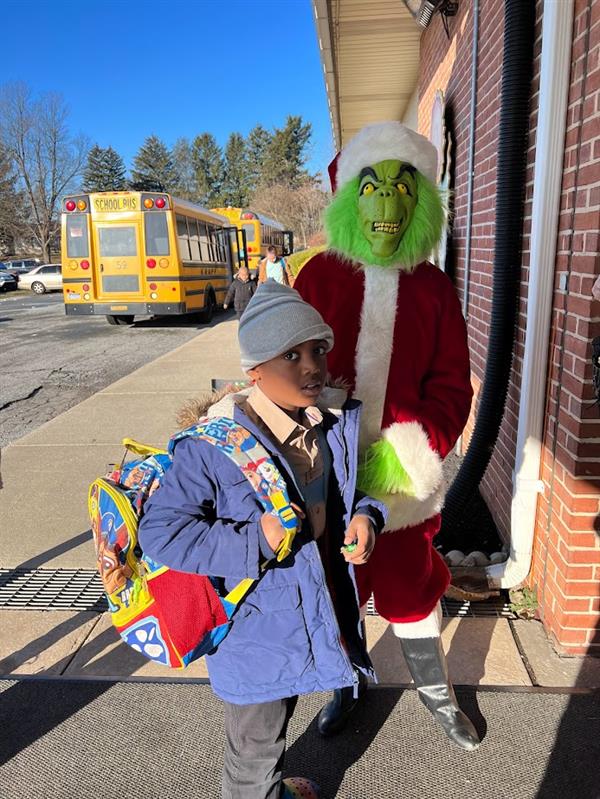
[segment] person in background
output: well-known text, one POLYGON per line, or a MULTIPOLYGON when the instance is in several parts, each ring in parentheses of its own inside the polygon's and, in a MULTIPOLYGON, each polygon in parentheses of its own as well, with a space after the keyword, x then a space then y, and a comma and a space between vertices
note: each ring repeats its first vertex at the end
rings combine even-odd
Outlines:
POLYGON ((255 292, 257 287, 256 281, 251 277, 247 267, 241 266, 238 271, 227 292, 223 305, 224 311, 228 308, 232 301, 239 320, 255 292))
POLYGON ((258 282, 260 284, 270 279, 272 279, 281 284, 286 285, 290 285, 290 277, 288 268, 284 258, 277 256, 277 249, 273 246, 268 246, 266 257, 262 259, 259 265, 258 282))

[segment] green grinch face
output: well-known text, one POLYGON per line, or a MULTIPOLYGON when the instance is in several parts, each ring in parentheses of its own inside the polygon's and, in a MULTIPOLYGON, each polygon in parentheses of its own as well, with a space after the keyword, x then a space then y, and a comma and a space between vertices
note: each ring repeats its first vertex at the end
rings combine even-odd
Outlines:
POLYGON ((405 232, 410 225, 417 202, 417 190, 416 169, 410 165, 397 160, 385 160, 363 169, 359 176, 359 189, 358 208, 361 227, 363 234, 370 244, 373 255, 377 257, 389 257, 395 253, 405 232))

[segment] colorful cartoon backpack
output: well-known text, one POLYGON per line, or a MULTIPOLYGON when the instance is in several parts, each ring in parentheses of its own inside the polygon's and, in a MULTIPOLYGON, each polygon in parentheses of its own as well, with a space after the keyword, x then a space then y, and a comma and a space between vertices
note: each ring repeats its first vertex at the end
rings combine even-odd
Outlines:
POLYGON ((278 516, 286 534, 276 553, 279 562, 290 553, 297 526, 297 517, 290 504, 284 480, 265 449, 249 432, 230 418, 205 419, 174 436, 169 443, 168 452, 140 444, 130 439, 123 439, 126 452, 120 466, 104 477, 96 479, 90 486, 88 504, 99 571, 108 601, 113 623, 126 643, 153 661, 175 668, 183 668, 194 660, 215 649, 228 632, 236 609, 254 583, 250 578, 244 579, 227 595, 220 589, 221 581, 218 576, 205 576, 176 571, 155 562, 143 554, 137 541, 137 528, 146 501, 159 486, 171 464, 175 445, 184 438, 199 438, 216 447, 236 463, 251 484, 265 510, 278 516), (124 462, 129 452, 141 457, 124 462))

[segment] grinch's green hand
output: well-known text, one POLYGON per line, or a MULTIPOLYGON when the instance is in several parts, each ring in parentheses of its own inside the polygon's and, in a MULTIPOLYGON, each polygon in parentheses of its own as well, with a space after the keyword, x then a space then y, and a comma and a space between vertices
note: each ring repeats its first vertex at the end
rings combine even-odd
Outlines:
POLYGON ((410 477, 401 464, 391 443, 383 439, 379 439, 370 446, 359 464, 357 482, 359 489, 367 493, 386 494, 403 493, 413 495, 414 491, 410 477))

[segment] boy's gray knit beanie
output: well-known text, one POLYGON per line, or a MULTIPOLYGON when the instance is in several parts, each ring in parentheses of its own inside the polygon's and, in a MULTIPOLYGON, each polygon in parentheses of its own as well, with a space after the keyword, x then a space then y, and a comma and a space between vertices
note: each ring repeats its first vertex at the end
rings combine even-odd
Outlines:
POLYGON ((260 285, 241 316, 238 335, 242 368, 247 371, 280 355, 303 342, 311 340, 325 340, 328 352, 332 349, 334 342, 333 330, 325 323, 317 310, 303 300, 297 291, 274 280, 270 279, 260 285))

